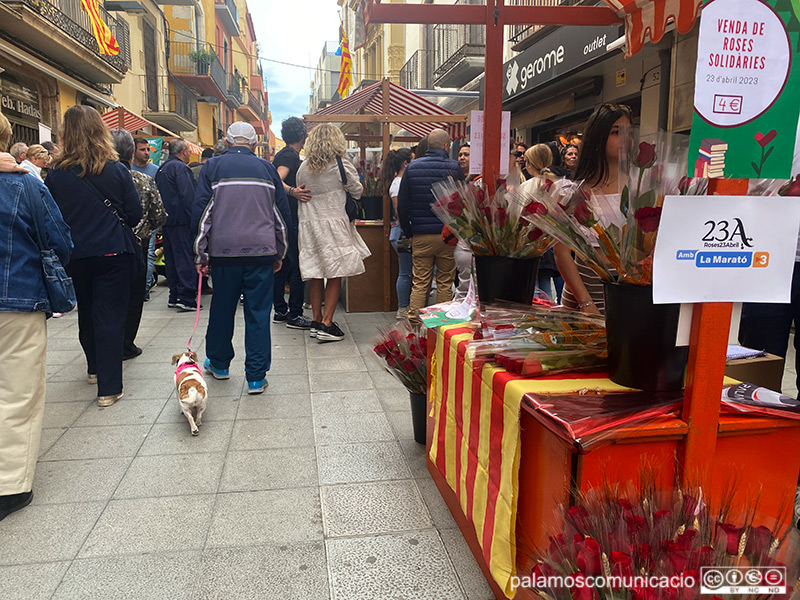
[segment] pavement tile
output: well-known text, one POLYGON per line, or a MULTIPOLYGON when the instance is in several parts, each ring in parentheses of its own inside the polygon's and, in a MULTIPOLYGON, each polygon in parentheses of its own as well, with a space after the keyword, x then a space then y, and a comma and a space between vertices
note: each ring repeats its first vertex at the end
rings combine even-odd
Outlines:
POLYGON ((366 371, 366 366, 360 356, 355 355, 350 356, 328 357, 311 357, 307 360, 310 373, 327 372, 366 371))
MULTIPOLYGON (((173 380, 176 367, 168 360, 159 363, 151 362, 139 362, 139 360, 144 354, 139 357, 123 363, 123 376, 125 381, 145 379, 149 380, 168 381, 173 380)), ((129 387, 132 387, 133 383, 129 383, 129 387)))
POLYGON ((78 418, 92 403, 89 401, 81 401, 77 402, 50 402, 45 404, 43 420, 43 428, 66 427, 73 425, 78 418))
POLYGON ((67 430, 66 426, 65 428, 48 428, 42 429, 38 457, 40 458, 46 454, 55 443, 63 434, 67 430))
POLYGON ((356 356, 359 354, 356 344, 351 341, 331 342, 326 342, 310 341, 306 347, 307 355, 309 359, 329 358, 336 358, 344 356, 356 356))
POLYGON ((324 414, 315 416, 315 427, 316 441, 318 445, 337 444, 343 444, 357 442, 368 442, 388 440, 393 440, 395 436, 383 412, 367 412, 365 413, 352 413, 324 414))
POLYGON ((463 595, 449 558, 437 533, 432 530, 359 538, 330 539, 326 541, 331 579, 333 600, 360 600, 392 598, 407 598, 417 600, 464 600, 463 595))
POLYGON ((280 327, 274 327, 272 331, 271 340, 274 346, 278 346, 304 345, 308 334, 308 330, 300 330, 290 329, 284 326, 282 328, 280 327))
POLYGON ((175 497, 111 500, 78 554, 79 559, 101 556, 201 549, 210 523, 214 499, 213 495, 196 495, 175 497))
POLYGON ((151 425, 127 425, 123 426, 69 428, 44 456, 44 460, 69 460, 120 457, 131 457, 135 455, 148 433, 151 425))
POLYGON ((316 453, 314 447, 302 447, 298 448, 279 448, 238 452, 232 451, 228 453, 225 462, 225 467, 219 488, 220 492, 248 491, 317 486, 318 484, 316 453))
POLYGON ((377 534, 432 528, 432 522, 421 496, 413 480, 326 486, 321 487, 322 512, 326 538, 335 537, 377 534))
POLYGON ((77 560, 73 562, 55 594, 52 600, 140 600, 191 600, 191 588, 199 573, 200 551, 194 552, 172 552, 108 557, 77 560))
POLYGON ((329 596, 325 549, 322 542, 280 544, 237 548, 219 548, 204 551, 200 565, 200 573, 191 594, 193 600, 218 600, 222 598, 231 600, 282 599, 327 600, 329 596))
POLYGON ((271 395, 267 394, 255 395, 246 395, 241 398, 235 419, 240 420, 285 418, 310 417, 312 414, 310 393, 300 393, 298 394, 289 394, 271 395))
POLYGON ((404 388, 382 388, 376 392, 383 408, 388 412, 410 411, 410 396, 408 391, 404 388))
MULTIPOLYGON (((46 357, 47 363, 49 365, 65 365, 72 362, 80 356, 82 357, 83 353, 78 345, 78 349, 72 350, 52 350, 48 349, 46 357)), ((77 331, 73 335, 75 336, 75 340, 77 343, 77 331)), ((48 336, 48 343, 52 338, 52 336, 48 336)), ((83 363, 82 366, 85 372, 85 363, 83 363)))
POLYGON ((216 547, 245 546, 262 544, 318 540, 322 540, 322 522, 318 488, 296 488, 281 490, 218 494, 216 506, 205 549, 216 547))
MULTIPOLYGON (((204 423, 216 421, 230 421, 235 419, 238 410, 239 402, 239 397, 213 397, 209 394, 207 400, 206 410, 203 414, 202 421, 204 423)), ((167 423, 185 423, 187 428, 189 427, 187 419, 181 410, 179 402, 176 397, 172 397, 164 405, 156 422, 160 424, 167 423)))
POLYGON ((0 598, 11 600, 39 600, 51 597, 69 566, 70 562, 45 563, 28 565, 0 567, 0 598))
POLYGON ((382 412, 383 409, 374 390, 354 390, 352 391, 328 392, 320 392, 312 394, 311 398, 315 415, 319 416, 352 413, 382 412))
POLYGON ((61 561, 73 559, 97 520, 105 505, 103 502, 42 505, 31 505, 6 517, 0 524, 0 566, 61 561))
POLYGON ((446 550, 454 566, 458 577, 466 594, 468 600, 494 600, 495 597, 467 543, 459 529, 441 530, 440 534, 446 550))
POLYGON ((264 393, 266 395, 284 395, 304 394, 309 392, 308 376, 305 374, 283 375, 274 375, 268 374, 267 377, 269 384, 264 393))
MULTIPOLYGON (((161 398, 166 399, 175 392, 174 378, 154 379, 135 380, 135 384, 132 383, 126 387, 123 383, 123 387, 126 399, 148 400, 159 399, 161 398)), ((124 373, 123 375, 123 381, 124 383, 124 373)))
POLYGON ((414 478, 429 478, 430 476, 426 464, 426 446, 413 440, 404 439, 399 442, 402 449, 410 470, 414 478))
POLYGON ((434 525, 438 530, 457 529, 458 526, 432 478, 418 478, 416 482, 433 520, 434 525))
POLYGON ((151 424, 155 422, 165 403, 165 399, 161 398, 154 400, 143 400, 129 399, 127 395, 110 407, 99 407, 95 403, 91 403, 75 422, 73 427, 86 427, 120 425, 134 425, 151 424))
POLYGON ((230 450, 235 451, 289 447, 314 446, 314 440, 312 420, 306 417, 288 419, 278 418, 274 419, 242 420, 236 421, 233 429, 230 450))
POLYGON ((306 356, 306 349, 304 345, 287 345, 273 342, 272 347, 272 356, 273 360, 300 360, 305 362, 306 356))
POLYGON ((33 487, 34 491, 34 504, 53 504, 94 501, 107 501, 112 495, 131 462, 131 458, 99 458, 86 460, 48 461, 39 462, 36 469, 33 487))
POLYGON ((321 446, 317 448, 320 480, 321 485, 328 484, 361 482, 396 479, 407 479, 411 476, 398 442, 373 442, 339 445, 321 446))
POLYGON ((233 427, 233 421, 213 421, 203 424, 198 436, 192 436, 188 423, 179 421, 174 423, 154 424, 138 453, 140 456, 149 455, 159 455, 192 454, 206 452, 223 452, 227 449, 233 427))
POLYGON ((394 411, 385 413, 387 419, 391 426, 393 432, 398 440, 414 440, 413 423, 410 410, 405 411, 394 411))
POLYGON ((202 453, 148 456, 138 456, 132 462, 114 495, 114 499, 145 497, 157 497, 199 494, 211 494, 216 493, 225 458, 223 451, 216 453, 202 453))
POLYGON ((408 392, 402 383, 393 376, 384 370, 380 371, 370 371, 369 374, 374 384, 374 387, 381 392, 388 390, 401 390, 407 396, 408 392))
POLYGON ((303 374, 308 372, 308 366, 304 358, 288 358, 274 359, 272 360, 268 377, 271 375, 298 374, 303 374))
POLYGON ((65 402, 88 401, 96 399, 97 395, 96 386, 88 385, 85 378, 80 381, 72 381, 46 382, 46 402, 55 403, 65 402))
POLYGON ((369 390, 373 389, 373 384, 366 370, 357 372, 310 372, 309 379, 312 393, 323 392, 343 391, 356 390, 369 390))

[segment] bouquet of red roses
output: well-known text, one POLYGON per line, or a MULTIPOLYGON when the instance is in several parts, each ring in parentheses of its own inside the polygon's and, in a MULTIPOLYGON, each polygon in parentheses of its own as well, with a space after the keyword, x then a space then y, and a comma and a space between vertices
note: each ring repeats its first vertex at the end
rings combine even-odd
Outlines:
POLYGON ((535 226, 522 218, 524 206, 519 195, 500 189, 493 195, 489 195, 482 179, 480 184, 457 182, 450 178, 446 181, 433 184, 433 192, 437 199, 432 207, 435 214, 461 239, 467 241, 475 255, 499 256, 518 258, 531 258, 540 256, 552 245, 552 241, 535 226))
POLYGON ((380 335, 373 340, 373 351, 386 362, 385 369, 401 382, 409 392, 423 394, 427 393, 427 340, 426 336, 406 322, 401 322, 391 328, 378 327, 380 335))

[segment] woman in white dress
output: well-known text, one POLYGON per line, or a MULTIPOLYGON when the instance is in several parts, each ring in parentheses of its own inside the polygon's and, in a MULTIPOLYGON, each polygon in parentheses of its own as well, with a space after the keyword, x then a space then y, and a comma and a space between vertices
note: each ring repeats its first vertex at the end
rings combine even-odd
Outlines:
POLYGON ((341 341, 345 335, 333 320, 341 289, 341 278, 365 273, 364 259, 370 256, 370 251, 357 232, 354 224, 350 222, 345 211, 345 187, 355 199, 360 198, 363 190, 357 171, 345 157, 346 142, 340 128, 329 124, 320 124, 310 131, 305 146, 306 159, 297 171, 297 184, 311 191, 311 199, 298 205, 298 230, 300 270, 304 281, 310 281, 309 290, 313 319, 310 335, 321 341, 341 341), (346 176, 346 185, 342 182, 338 162, 342 162, 346 176), (324 313, 322 308, 324 295, 324 313))

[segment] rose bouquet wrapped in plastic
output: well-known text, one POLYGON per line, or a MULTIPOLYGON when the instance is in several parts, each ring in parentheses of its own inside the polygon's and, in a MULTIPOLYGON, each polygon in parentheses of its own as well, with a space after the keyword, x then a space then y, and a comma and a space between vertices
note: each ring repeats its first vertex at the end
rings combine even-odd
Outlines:
POLYGON ((473 183, 456 182, 450 178, 446 181, 433 184, 433 192, 437 199, 433 205, 433 211, 459 238, 466 241, 475 255, 520 258, 533 258, 539 256, 552 246, 552 241, 530 222, 521 218, 525 207, 520 196, 501 188, 491 197, 482 181, 477 186, 473 183))
POLYGON ((383 359, 386 370, 401 382, 410 393, 425 394, 427 391, 427 337, 417 328, 413 328, 406 322, 401 322, 391 328, 378 327, 380 335, 373 340, 373 349, 376 355, 383 359))
POLYGON ((570 247, 605 281, 622 281, 637 285, 651 285, 653 256, 664 197, 668 195, 701 195, 707 188, 707 179, 686 177, 686 141, 668 141, 664 138, 655 143, 641 142, 631 161, 622 163, 621 177, 627 182, 620 195, 607 195, 580 184, 569 186, 565 184, 555 190, 533 189, 524 201, 529 207, 523 216, 550 236, 570 247))

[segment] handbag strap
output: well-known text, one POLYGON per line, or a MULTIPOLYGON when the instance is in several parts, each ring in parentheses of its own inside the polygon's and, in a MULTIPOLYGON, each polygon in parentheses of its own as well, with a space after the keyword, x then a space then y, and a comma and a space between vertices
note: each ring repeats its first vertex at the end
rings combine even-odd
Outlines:
POLYGON ((338 166, 339 171, 341 180, 344 188, 346 189, 347 179, 345 171, 341 157, 337 155, 336 159, 338 166))
POLYGON ((39 195, 35 195, 36 199, 33 203, 33 208, 34 224, 37 240, 37 242, 40 252, 45 252, 50 250, 49 245, 44 241, 48 239, 45 230, 43 220, 43 215, 40 204, 39 195))
POLYGON ((102 200, 103 204, 109 208, 124 228, 126 227, 130 227, 126 222, 119 214, 110 201, 93 183, 85 177, 78 177, 74 169, 73 172, 80 181, 95 194, 98 198, 102 200))

